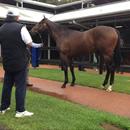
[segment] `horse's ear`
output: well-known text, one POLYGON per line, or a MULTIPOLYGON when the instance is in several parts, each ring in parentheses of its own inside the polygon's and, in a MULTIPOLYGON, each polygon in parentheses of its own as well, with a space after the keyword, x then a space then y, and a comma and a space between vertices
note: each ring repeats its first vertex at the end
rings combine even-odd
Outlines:
POLYGON ((45 15, 43 15, 44 19, 46 19, 45 15))

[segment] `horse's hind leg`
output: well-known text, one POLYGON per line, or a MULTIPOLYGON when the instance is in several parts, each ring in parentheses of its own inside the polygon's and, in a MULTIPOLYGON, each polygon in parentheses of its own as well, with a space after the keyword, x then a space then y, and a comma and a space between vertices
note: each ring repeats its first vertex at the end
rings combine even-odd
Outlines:
POLYGON ((74 72, 74 67, 73 63, 70 63, 70 69, 72 77, 71 87, 72 86, 76 85, 75 84, 75 80, 76 80, 74 72))
POLYGON ((104 81, 102 85, 102 89, 103 87, 105 89, 106 84, 108 84, 108 82, 110 74, 110 70, 109 65, 106 65, 106 71, 107 69, 106 75, 104 81))
POLYGON ((112 90, 112 86, 114 82, 115 72, 115 67, 113 67, 115 66, 111 67, 111 71, 110 80, 110 84, 106 91, 111 92, 112 90))
POLYGON ((104 62, 102 55, 100 55, 98 61, 99 59, 98 63, 99 61, 99 74, 103 74, 103 67, 104 65, 103 60, 104 62))

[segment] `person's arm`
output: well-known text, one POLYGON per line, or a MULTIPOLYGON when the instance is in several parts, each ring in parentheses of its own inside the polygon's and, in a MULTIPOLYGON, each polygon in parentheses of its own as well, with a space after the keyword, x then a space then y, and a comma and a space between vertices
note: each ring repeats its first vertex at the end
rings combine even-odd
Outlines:
POLYGON ((43 46, 43 44, 41 43, 38 44, 33 42, 31 36, 28 31, 26 27, 27 26, 23 26, 21 30, 21 35, 22 39, 26 45, 30 47, 39 48, 43 46))

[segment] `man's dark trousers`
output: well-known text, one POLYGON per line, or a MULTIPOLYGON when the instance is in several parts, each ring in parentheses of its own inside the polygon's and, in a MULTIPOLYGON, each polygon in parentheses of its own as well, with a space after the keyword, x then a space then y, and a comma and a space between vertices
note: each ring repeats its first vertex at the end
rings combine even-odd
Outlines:
POLYGON ((11 98, 11 93, 13 85, 15 85, 16 89, 15 91, 16 105, 16 111, 21 112, 25 111, 25 106, 24 108, 25 104, 26 88, 26 82, 27 72, 27 68, 25 68, 21 70, 16 72, 11 72, 5 71, 4 78, 4 83, 3 87, 2 94, 1 109, 3 110, 9 107, 10 106, 11 98))

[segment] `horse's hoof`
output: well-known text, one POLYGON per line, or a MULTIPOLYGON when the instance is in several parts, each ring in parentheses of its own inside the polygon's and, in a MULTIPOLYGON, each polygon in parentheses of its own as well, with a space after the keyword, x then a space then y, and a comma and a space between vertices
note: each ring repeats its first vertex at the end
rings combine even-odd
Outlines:
POLYGON ((66 88, 66 85, 62 85, 61 88, 66 88))
POLYGON ((71 82, 70 86, 74 86, 76 84, 72 83, 71 82))
POLYGON ((112 85, 108 85, 110 86, 106 89, 107 92, 111 92, 112 90, 112 85))
POLYGON ((112 89, 106 89, 107 92, 112 92, 112 89))

